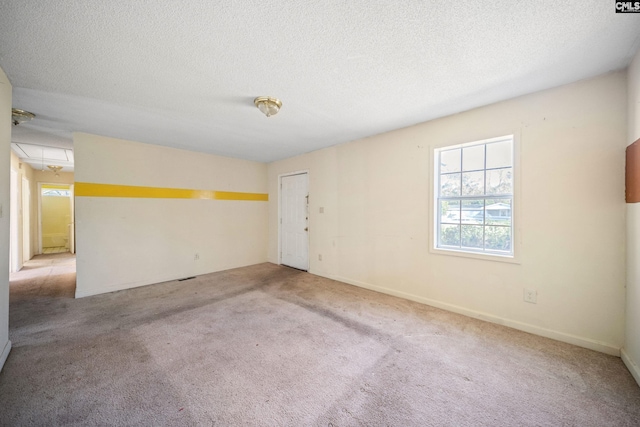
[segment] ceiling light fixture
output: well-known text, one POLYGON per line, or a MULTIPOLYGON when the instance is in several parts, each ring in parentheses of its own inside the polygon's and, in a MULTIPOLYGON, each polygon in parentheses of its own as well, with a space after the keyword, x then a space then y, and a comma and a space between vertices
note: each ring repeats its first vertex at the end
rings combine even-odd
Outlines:
POLYGON ((31 120, 36 117, 33 113, 23 110, 15 108, 12 108, 12 123, 16 126, 20 124, 31 120))
POLYGON ((60 166, 48 165, 47 167, 53 172, 55 173, 55 176, 59 176, 59 171, 64 167, 60 166))
POLYGON ((269 117, 278 113, 282 105, 282 103, 279 99, 270 97, 258 97, 254 99, 254 103, 258 109, 268 117, 269 117))

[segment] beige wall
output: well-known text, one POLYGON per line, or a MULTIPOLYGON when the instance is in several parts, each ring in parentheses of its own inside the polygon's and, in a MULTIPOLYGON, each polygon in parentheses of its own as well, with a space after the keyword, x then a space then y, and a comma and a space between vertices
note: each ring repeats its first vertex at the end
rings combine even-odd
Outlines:
POLYGON ((10 163, 11 118, 12 89, 11 84, 0 67, 0 208, 1 212, 0 219, 0 241, 4 242, 0 246, 0 371, 4 364, 11 347, 8 334, 9 306, 9 210, 10 163))
POLYGON ((33 173, 34 181, 37 183, 64 184, 74 184, 74 172, 59 172, 59 176, 57 176, 52 172, 48 170, 34 170, 33 173))
MULTIPOLYGON (((84 197, 76 197, 77 275, 76 296, 84 296, 176 279, 259 263, 266 261, 267 234, 267 202, 210 200, 84 197), (199 259, 194 259, 197 252, 199 259)), ((259 193, 267 193, 266 164, 229 158, 92 135, 77 133, 74 137, 74 150, 77 182, 259 193)))
POLYGON ((426 123, 269 164, 269 261, 278 262, 278 174, 308 169, 310 176, 310 272, 316 274, 418 301, 616 355, 623 342, 625 263, 624 151, 626 139, 626 72, 618 72, 492 105, 426 123), (430 249, 430 187, 432 183, 431 153, 436 146, 474 141, 514 133, 520 142, 521 156, 516 233, 520 241, 519 264, 481 260, 431 253, 430 249), (523 302, 524 287, 538 291, 537 305, 523 302))
POLYGON ((43 248, 54 247, 68 247, 69 243, 69 225, 71 221, 70 197, 46 196, 42 196, 41 201, 42 234, 43 244, 43 248))
MULTIPOLYGON (((636 380, 640 385, 640 257, 640 203, 627 204, 627 277, 625 333, 625 343, 622 354, 623 360, 634 376, 636 380)), ((640 53, 639 51, 628 70, 628 145, 640 138, 640 53)))

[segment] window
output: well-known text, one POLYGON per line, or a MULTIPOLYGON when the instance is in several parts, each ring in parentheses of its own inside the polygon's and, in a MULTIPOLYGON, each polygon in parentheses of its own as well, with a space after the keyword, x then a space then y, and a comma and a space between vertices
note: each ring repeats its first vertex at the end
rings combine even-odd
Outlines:
POLYGON ((42 196, 66 197, 70 197, 70 190, 59 189, 47 188, 42 188, 42 196))
POLYGON ((435 248, 454 251, 507 256, 513 257, 513 190, 514 186, 513 155, 513 135, 443 148, 435 150, 435 189, 435 248))

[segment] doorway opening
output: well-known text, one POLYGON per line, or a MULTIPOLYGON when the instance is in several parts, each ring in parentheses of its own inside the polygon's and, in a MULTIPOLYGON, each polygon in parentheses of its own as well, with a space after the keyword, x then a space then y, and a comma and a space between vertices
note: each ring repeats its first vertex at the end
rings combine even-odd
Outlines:
POLYGON ((44 254, 50 254, 70 252, 71 254, 75 253, 74 242, 74 208, 73 185, 69 184, 53 184, 41 183, 38 185, 39 197, 39 253, 44 254))
POLYGON ((67 252, 54 254, 35 255, 31 260, 25 262, 23 267, 20 271, 11 273, 9 279, 9 295, 11 316, 21 317, 21 314, 13 309, 23 301, 30 300, 38 304, 44 302, 43 297, 54 298, 75 298, 76 278, 76 257, 72 254, 67 252))
POLYGON ((280 217, 279 226, 280 264, 305 271, 309 271, 309 205, 308 172, 297 172, 280 176, 279 213, 280 217))
POLYGON ((34 188, 29 187, 29 180, 23 176, 21 196, 22 229, 25 236, 22 251, 24 260, 20 268, 11 272, 9 277, 10 301, 10 313, 14 304, 26 299, 37 300, 42 297, 75 298, 76 276, 76 261, 74 251, 73 227, 74 209, 73 184, 55 184, 38 182, 34 188), (30 246, 33 246, 38 252, 29 260, 30 246), (35 232, 37 239, 30 245, 30 232, 35 232), (32 228, 30 218, 38 218, 32 228), (32 204, 30 195, 34 196, 32 204))

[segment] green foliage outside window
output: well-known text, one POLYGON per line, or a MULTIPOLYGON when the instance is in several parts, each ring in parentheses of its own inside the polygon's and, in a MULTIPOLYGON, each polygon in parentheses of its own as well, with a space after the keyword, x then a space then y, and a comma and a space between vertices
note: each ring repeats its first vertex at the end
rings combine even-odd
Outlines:
POLYGON ((513 186, 512 137, 497 140, 445 149, 437 152, 439 161, 437 199, 439 207, 438 230, 438 247, 473 251, 487 252, 512 253, 512 228, 513 186))

